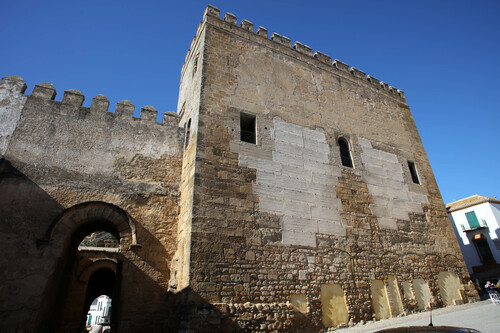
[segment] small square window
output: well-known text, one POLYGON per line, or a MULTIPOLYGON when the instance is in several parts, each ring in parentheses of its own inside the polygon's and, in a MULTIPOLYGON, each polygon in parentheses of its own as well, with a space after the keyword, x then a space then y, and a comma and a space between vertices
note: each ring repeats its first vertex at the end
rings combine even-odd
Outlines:
POLYGON ((244 142, 253 143, 251 144, 256 144, 256 117, 253 115, 246 114, 241 112, 240 117, 240 140, 244 142))
POLYGON ((408 161, 408 165, 411 176, 413 183, 418 184, 420 184, 420 182, 416 168, 415 163, 411 161, 408 161))

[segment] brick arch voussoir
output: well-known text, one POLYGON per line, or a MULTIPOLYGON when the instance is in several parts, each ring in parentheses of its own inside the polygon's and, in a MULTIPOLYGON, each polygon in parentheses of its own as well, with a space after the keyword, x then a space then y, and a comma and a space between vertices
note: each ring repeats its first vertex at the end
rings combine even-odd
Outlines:
POLYGON ((88 281, 94 272, 95 273, 98 269, 105 268, 109 269, 112 271, 116 274, 117 268, 117 261, 113 259, 105 258, 104 258, 93 262, 87 266, 80 272, 79 271, 78 280, 83 283, 84 283, 88 281))
POLYGON ((102 223, 103 229, 109 231, 119 238, 122 249, 127 250, 132 246, 137 245, 137 237, 135 224, 132 218, 126 211, 115 205, 109 203, 97 201, 86 202, 75 205, 62 212, 52 223, 46 231, 45 239, 41 240, 43 243, 47 243, 53 247, 60 247, 79 229, 91 223, 102 223))

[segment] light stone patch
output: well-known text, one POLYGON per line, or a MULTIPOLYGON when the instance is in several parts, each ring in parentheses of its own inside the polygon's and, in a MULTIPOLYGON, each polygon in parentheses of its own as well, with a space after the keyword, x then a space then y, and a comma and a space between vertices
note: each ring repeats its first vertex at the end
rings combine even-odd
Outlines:
POLYGON ((391 229, 397 229, 397 219, 409 220, 408 212, 423 213, 422 204, 428 204, 428 196, 410 191, 408 185, 404 181, 404 175, 402 167, 396 155, 373 148, 370 141, 359 137, 359 143, 363 150, 361 154, 362 161, 365 165, 367 172, 363 177, 372 196, 374 202, 371 206, 372 213, 377 216, 379 224, 382 228, 391 229))
POLYGON ((283 222, 282 239, 284 244, 316 247, 316 233, 345 236, 345 228, 338 213, 341 209, 341 201, 336 196, 336 188, 340 171, 331 165, 329 159, 330 149, 323 132, 288 123, 278 118, 274 118, 273 135, 275 146, 272 152, 272 159, 264 162, 255 155, 248 157, 244 151, 239 151, 239 166, 254 168, 258 171, 256 182, 253 186, 253 193, 259 196, 259 205, 260 211, 282 216, 283 222))
POLYGON ((422 279, 414 279, 413 282, 413 286, 415 294, 415 297, 417 301, 417 304, 420 310, 424 310, 429 308, 430 307, 430 303, 432 299, 432 295, 429 288, 427 281, 426 281, 422 279))
POLYGON ((455 273, 451 272, 440 272, 438 275, 438 284, 441 296, 442 296, 443 302, 446 306, 450 306, 459 304, 462 300, 460 293, 460 291, 462 288, 459 278, 455 273))

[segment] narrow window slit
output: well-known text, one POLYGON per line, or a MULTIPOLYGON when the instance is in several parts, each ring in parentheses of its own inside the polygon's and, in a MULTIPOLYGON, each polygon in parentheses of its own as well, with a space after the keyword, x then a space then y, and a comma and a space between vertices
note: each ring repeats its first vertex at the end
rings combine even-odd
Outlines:
POLYGON ((342 165, 348 167, 353 168, 353 165, 349 147, 349 145, 345 139, 343 138, 338 138, 338 143, 340 151, 341 161, 342 165))
POLYGON ((185 140, 185 149, 188 146, 190 138, 191 133, 191 119, 189 119, 187 124, 186 125, 185 131, 186 135, 185 140))
POLYGON ((408 165, 411 176, 413 183, 418 184, 420 184, 420 179, 419 179, 415 164, 414 162, 410 161, 408 161, 408 165))

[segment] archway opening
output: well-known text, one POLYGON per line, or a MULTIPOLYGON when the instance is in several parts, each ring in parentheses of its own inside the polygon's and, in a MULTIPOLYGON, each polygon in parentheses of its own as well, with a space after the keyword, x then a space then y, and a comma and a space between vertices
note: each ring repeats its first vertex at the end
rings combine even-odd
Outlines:
POLYGON ((112 306, 112 300, 115 282, 115 272, 107 268, 102 268, 95 271, 89 279, 87 289, 84 306, 85 311, 82 315, 83 326, 88 330, 92 329, 94 326, 101 325, 104 329, 109 328, 111 324, 112 306))
POLYGON ((78 247, 78 251, 86 250, 90 250, 100 248, 120 248, 119 240, 115 236, 110 233, 106 231, 95 231, 90 234, 83 239, 80 243, 78 247))
POLYGON ((65 305, 62 310, 61 322, 59 327, 60 331, 90 331, 94 328, 101 332, 105 329, 111 329, 112 318, 111 305, 112 300, 116 300, 118 289, 117 278, 120 274, 118 268, 120 245, 117 231, 106 221, 96 219, 88 222, 74 231, 71 237, 70 253, 67 259, 68 266, 67 284, 65 299, 65 305), (96 301, 96 309, 91 305, 96 301))
POLYGON ((122 266, 124 258, 122 251, 129 251, 131 247, 137 244, 135 225, 129 214, 117 206, 108 203, 97 201, 92 201, 79 204, 68 208, 57 217, 46 231, 45 241, 52 252, 58 255, 54 272, 50 282, 46 287, 48 296, 44 302, 43 310, 39 314, 39 326, 44 328, 44 331, 65 332, 80 332, 85 330, 88 311, 93 300, 102 295, 110 297, 113 301, 113 315, 110 319, 112 326, 117 326, 120 316, 120 290, 122 275, 122 266))
MULTIPOLYGON (((88 279, 80 322, 80 328, 91 332, 96 329, 100 332, 104 332, 111 328, 112 300, 115 294, 116 286, 115 282, 116 278, 116 271, 108 267, 100 267, 93 272, 88 279)), ((84 272, 84 267, 90 267, 97 265, 104 260, 111 259, 120 249, 120 243, 113 230, 106 224, 102 225, 95 221, 77 232, 75 240, 81 239, 77 248, 77 266, 84 272)), ((96 268, 87 268, 91 271, 96 268)))

